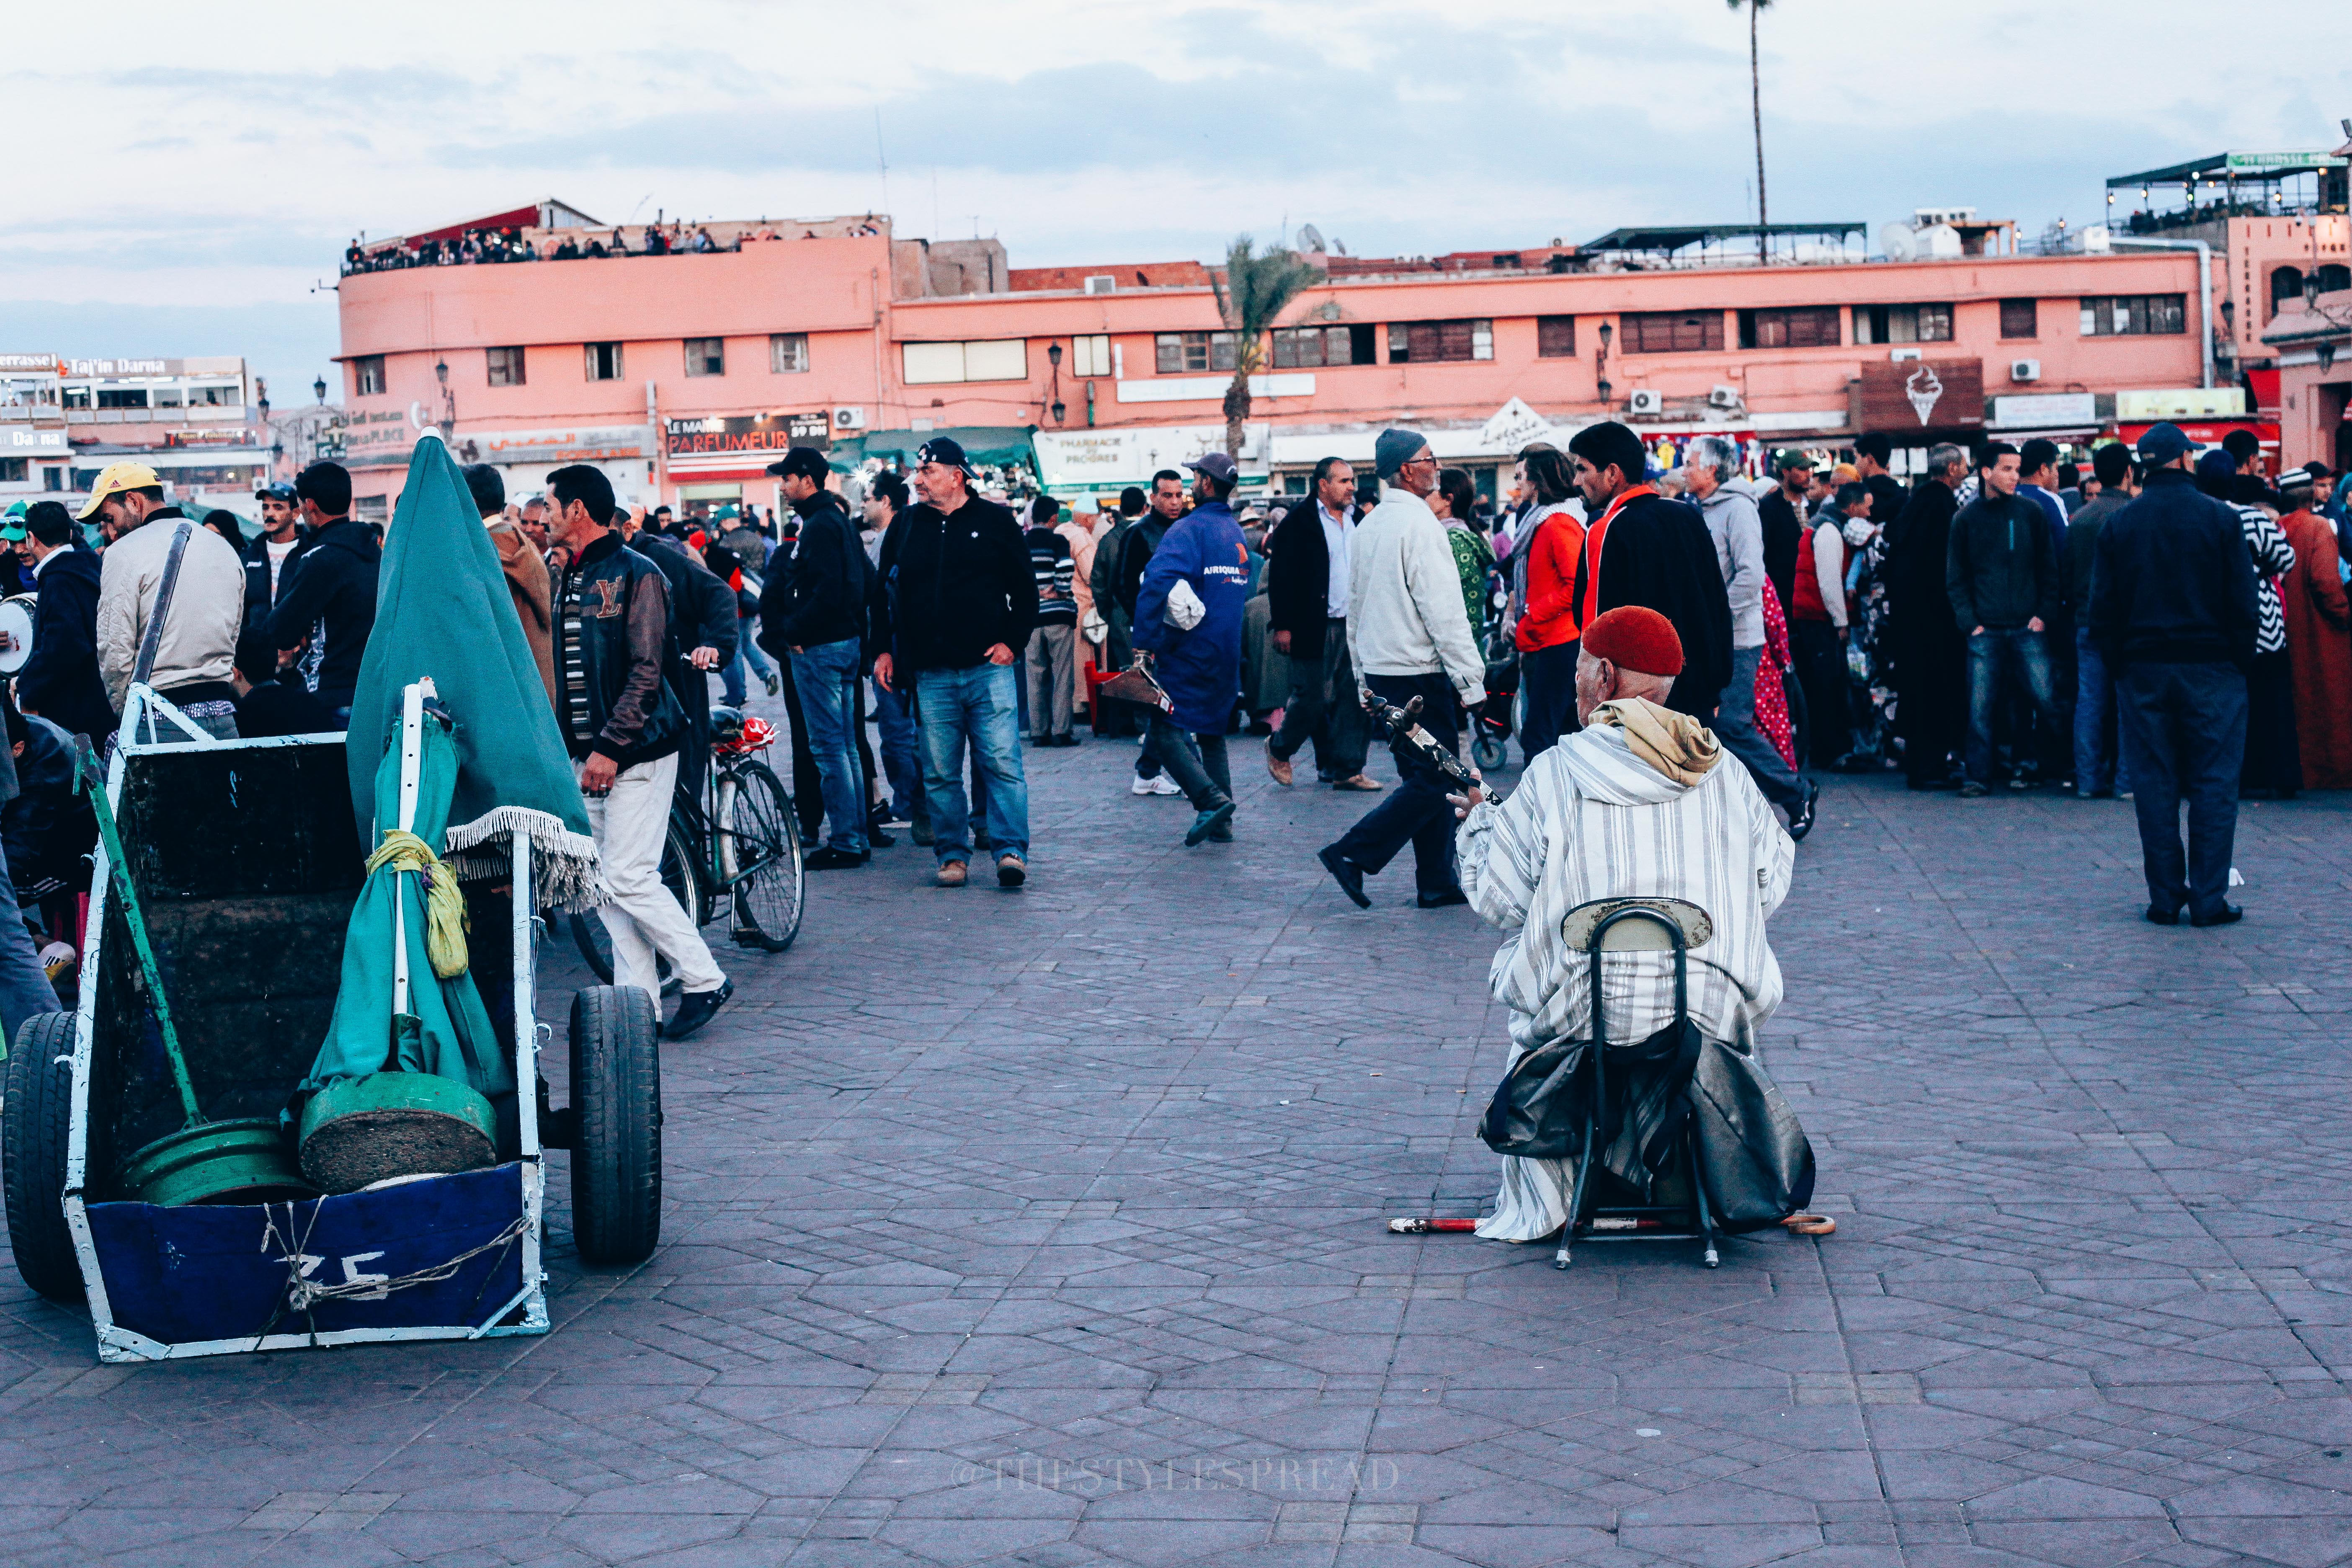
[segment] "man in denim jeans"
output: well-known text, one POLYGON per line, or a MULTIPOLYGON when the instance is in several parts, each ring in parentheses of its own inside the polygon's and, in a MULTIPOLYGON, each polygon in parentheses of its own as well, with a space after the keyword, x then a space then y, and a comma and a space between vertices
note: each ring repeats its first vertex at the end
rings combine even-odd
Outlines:
POLYGON ((972 493, 971 469, 961 445, 942 436, 918 448, 915 484, 923 502, 903 512, 884 540, 876 606, 876 679, 886 689, 914 686, 922 742, 924 782, 940 887, 964 886, 970 857, 970 804, 963 788, 964 751, 968 742, 985 784, 987 835, 1001 887, 1018 888, 1025 882, 1029 839, 1027 800, 1020 742, 1017 659, 1037 616, 1037 596, 1030 555, 1019 522, 1009 510, 972 493))
MULTIPOLYGON (((2011 680, 2022 686, 2040 721, 2054 729, 2060 722, 2053 694, 2051 661, 2042 634, 2061 602, 2059 574, 2051 531, 2040 506, 2017 493, 2021 477, 2019 450, 2005 442, 1989 447, 1984 491, 1955 517, 1948 546, 1945 578, 1957 625, 1969 629, 1969 728, 1966 752, 1968 779, 1959 795, 1975 798, 1988 794, 1992 766, 1992 721, 2002 689, 2011 680)), ((2011 738, 2019 770, 2010 781, 2013 790, 2030 787, 2023 771, 2036 753, 2030 731, 2011 738)))
POLYGON ((866 804, 855 733, 865 628, 867 563, 856 526, 840 498, 824 488, 830 470, 825 457, 812 447, 794 447, 769 468, 801 521, 795 539, 771 562, 771 575, 783 578, 776 624, 765 626, 772 644, 790 650, 790 666, 824 795, 828 831, 826 845, 805 860, 810 870, 861 868, 869 858, 866 804))
POLYGON ((2116 677, 2092 637, 2088 618, 2096 540, 2106 521, 2140 493, 2128 447, 2114 441, 2094 451, 2097 494, 2076 510, 2069 521, 2066 538, 2066 569, 2077 648, 2077 688, 2074 737, 2076 790, 2079 798, 2105 798, 2131 792, 2127 773, 2119 757, 2118 715, 2116 677))

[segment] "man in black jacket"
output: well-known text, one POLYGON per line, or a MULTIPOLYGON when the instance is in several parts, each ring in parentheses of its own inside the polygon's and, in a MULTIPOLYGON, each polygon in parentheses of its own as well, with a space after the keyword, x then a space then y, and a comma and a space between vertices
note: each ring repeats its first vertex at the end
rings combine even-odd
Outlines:
POLYGON ((936 437, 918 448, 915 480, 924 502, 901 513, 884 542, 876 601, 876 680, 893 690, 910 684, 917 693, 925 781, 940 886, 961 887, 968 879, 970 805, 962 785, 964 749, 969 742, 986 781, 988 834, 1001 887, 1015 888, 1025 882, 1030 828, 1018 721, 1016 649, 1024 647, 1036 613, 1035 582, 1021 527, 1011 511, 971 492, 970 466, 958 442, 936 437))
POLYGON ((1857 438, 1854 447, 1856 470, 1873 500, 1868 516, 1886 532, 1890 550, 1898 537, 1901 518, 1909 499, 1907 491, 1888 468, 1892 452, 1892 439, 1883 432, 1865 432, 1857 438))
POLYGON ((1928 449, 1927 473, 1887 532, 1888 634, 1893 647, 1894 679, 1900 697, 1896 717, 1908 786, 1916 791, 1953 787, 1952 755, 1965 745, 1968 697, 1967 638, 1954 622, 1947 575, 1948 552, 1958 488, 1968 473, 1967 453, 1958 445, 1944 442, 1928 449))
POLYGON ((823 452, 797 447, 770 468, 799 522, 794 537, 771 562, 761 597, 761 636, 772 653, 787 657, 831 828, 827 841, 805 861, 811 870, 860 868, 869 859, 866 789, 856 742, 864 642, 868 565, 857 530, 840 498, 825 488, 831 470, 823 452))
POLYGON ((680 1039, 706 1024, 732 991, 688 914, 661 879, 659 869, 682 742, 690 738, 686 718, 666 676, 670 643, 669 583, 653 560, 628 549, 609 523, 615 510, 610 480, 593 466, 574 465, 549 476, 550 535, 558 549, 553 591, 556 716, 573 760, 612 899, 600 911, 611 941, 615 984, 641 987, 660 1006, 656 952, 668 958, 685 993, 665 1036, 680 1039))
POLYGON ((261 513, 262 531, 244 550, 246 581, 245 600, 246 632, 260 632, 286 585, 286 569, 310 539, 310 531, 301 523, 299 499, 292 486, 275 482, 254 492, 261 513))
POLYGON ((267 635, 281 652, 296 650, 315 635, 316 644, 302 659, 307 669, 316 669, 306 683, 339 724, 347 722, 362 660, 375 616, 381 549, 373 530, 351 520, 352 483, 347 470, 331 461, 318 461, 303 470, 295 483, 302 516, 313 532, 280 567, 281 585, 265 625, 267 635))
POLYGON ((1288 787, 1294 777, 1292 757, 1311 740, 1319 777, 1344 790, 1379 786, 1362 775, 1370 744, 1369 721, 1357 697, 1358 680, 1349 660, 1347 634, 1349 584, 1348 542, 1352 534, 1356 476, 1349 462, 1328 456, 1316 464, 1310 498, 1294 506, 1267 542, 1269 617, 1276 651, 1289 658, 1290 683, 1281 727, 1267 742, 1266 766, 1276 782, 1288 787))
MULTIPOLYGON (((2029 699, 2039 721, 2054 731, 2061 722, 2054 699, 2053 673, 2043 633, 2062 603, 2063 591, 2050 525, 2039 504, 2017 493, 2021 473, 2018 447, 1996 442, 1987 448, 1984 492, 1955 517, 1947 547, 1946 581, 1956 626, 1968 631, 1969 720, 1964 797, 1987 794, 1992 772, 1992 719, 2003 690, 2013 681, 2029 699)), ((2013 737, 2012 789, 2029 788, 2027 774, 2036 752, 2031 731, 2013 737)))
POLYGON ((2248 710, 2246 671, 2253 661, 2259 619, 2253 571, 2241 521, 2228 505, 2199 493, 2188 469, 2192 445, 2177 426, 2156 424, 2138 439, 2138 453, 2147 470, 2143 494, 2107 519, 2095 542, 2088 621, 2092 638, 2116 677, 2125 759, 2132 786, 2150 900, 2146 917, 2158 924, 2176 924, 2184 907, 2193 926, 2222 925, 2242 919, 2242 909, 2226 902, 2248 710), (2179 821, 2181 800, 2189 803, 2187 851, 2184 857, 2179 821))
MULTIPOLYGON (((1104 621, 1105 637, 1097 658, 1098 668, 1110 674, 1126 669, 1132 661, 1131 625, 1117 596, 1119 561, 1127 536, 1150 508, 1143 488, 1130 485, 1121 491, 1118 520, 1097 542, 1089 584, 1095 611, 1104 621)), ((1099 736, 1133 737, 1140 728, 1136 705, 1115 699, 1097 699, 1106 705, 1093 726, 1099 736)))
POLYGON ((1711 536, 1698 509, 1668 500, 1645 482, 1646 457, 1640 438, 1629 426, 1612 421, 1588 426, 1570 440, 1570 450, 1589 518, 1578 574, 1579 625, 1589 626, 1601 614, 1623 605, 1639 605, 1664 616, 1675 626, 1685 660, 1664 705, 1706 721, 1712 718, 1732 673, 1732 623, 1727 592, 1711 536))
POLYGON ((29 566, 37 596, 32 649, 16 679, 16 700, 24 711, 45 716, 69 734, 87 734, 100 747, 117 723, 98 664, 95 625, 101 571, 99 554, 88 548, 68 511, 60 502, 40 501, 28 508, 23 521, 24 538, 14 542, 20 562, 29 566))

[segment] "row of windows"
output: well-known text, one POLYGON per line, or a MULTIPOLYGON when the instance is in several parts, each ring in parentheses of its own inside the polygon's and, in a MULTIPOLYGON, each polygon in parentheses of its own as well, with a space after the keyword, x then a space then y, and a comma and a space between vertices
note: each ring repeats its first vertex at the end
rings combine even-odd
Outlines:
MULTIPOLYGON (((1026 339, 902 343, 902 379, 910 385, 1028 380, 1026 339)), ((1386 332, 1389 363, 1491 361, 1495 355, 1490 319, 1391 322, 1386 332)), ((1726 345, 1726 310, 1625 312, 1618 318, 1623 353, 1643 354, 1722 351, 1726 345)), ((1377 326, 1347 324, 1276 329, 1272 334, 1272 367, 1281 370, 1377 364, 1377 326)), ((1748 350, 1842 346, 1844 306, 1741 310, 1735 312, 1738 348, 1748 350)), ((2185 333, 2186 296, 2175 294, 2087 298, 2080 300, 2080 331, 2084 337, 2185 333)), ((1857 345, 1935 343, 1954 340, 1952 304, 1853 305, 1853 341, 1857 345)), ((1156 374, 1230 373, 1235 365, 1235 336, 1228 331, 1157 333, 1156 374)), ((1109 376, 1113 369, 1108 334, 1089 334, 1070 339, 1070 369, 1076 377, 1109 376)), ((692 378, 726 374, 725 338, 684 339, 685 373, 692 378)), ((1537 317, 1538 356, 1571 357, 1577 353, 1574 316, 1537 317)), ((2038 336, 2038 302, 2031 298, 2000 300, 2001 338, 2025 341, 2038 336)), ((804 374, 811 366, 805 333, 770 336, 772 374, 804 374)), ((487 350, 488 385, 525 385, 525 350, 512 345, 487 350)), ((585 380, 612 382, 625 374, 621 342, 583 344, 585 380)), ((355 360, 358 395, 378 395, 385 390, 383 355, 355 360)), ((144 406, 145 393, 100 389, 100 406, 144 406)), ((214 389, 191 389, 190 402, 214 389)))
MULTIPOLYGON (((722 376, 726 374, 726 339, 711 337, 686 339, 683 344, 686 374, 692 377, 722 376)), ((521 346, 497 346, 486 350, 487 384, 496 388, 526 385, 526 349, 521 346)), ((803 374, 811 369, 808 343, 804 333, 782 333, 770 335, 770 369, 772 374, 803 374)), ((583 344, 584 379, 591 382, 621 380, 625 373, 624 348, 618 341, 583 344)), ((353 361, 357 395, 381 395, 386 388, 384 356, 363 356, 353 361)))

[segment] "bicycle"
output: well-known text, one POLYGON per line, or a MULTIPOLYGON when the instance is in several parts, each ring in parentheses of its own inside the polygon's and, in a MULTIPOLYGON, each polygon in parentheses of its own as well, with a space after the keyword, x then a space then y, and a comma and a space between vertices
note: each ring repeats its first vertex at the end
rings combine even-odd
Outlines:
MULTIPOLYGON (((730 707, 712 709, 711 763, 698 795, 682 786, 674 794, 660 869, 664 882, 698 928, 715 919, 723 898, 731 909, 730 939, 735 945, 774 953, 787 950, 798 934, 805 902, 804 851, 792 797, 762 757, 777 737, 773 724, 730 707)), ((608 984, 612 975, 610 936, 594 910, 571 915, 572 939, 592 971, 608 984)), ((676 986, 661 959, 665 995, 676 986)))

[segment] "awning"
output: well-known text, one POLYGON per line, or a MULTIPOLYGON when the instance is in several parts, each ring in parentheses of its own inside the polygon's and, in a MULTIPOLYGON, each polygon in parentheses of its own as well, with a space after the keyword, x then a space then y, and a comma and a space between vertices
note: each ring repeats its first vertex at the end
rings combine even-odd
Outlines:
MULTIPOLYGON (((862 457, 898 458, 901 467, 911 466, 913 452, 926 441, 941 437, 955 440, 964 450, 968 459, 976 464, 1036 463, 1033 439, 1036 426, 953 426, 920 431, 869 431, 862 437, 862 457)), ((836 458, 849 458, 850 441, 836 439, 831 455, 836 458)))

